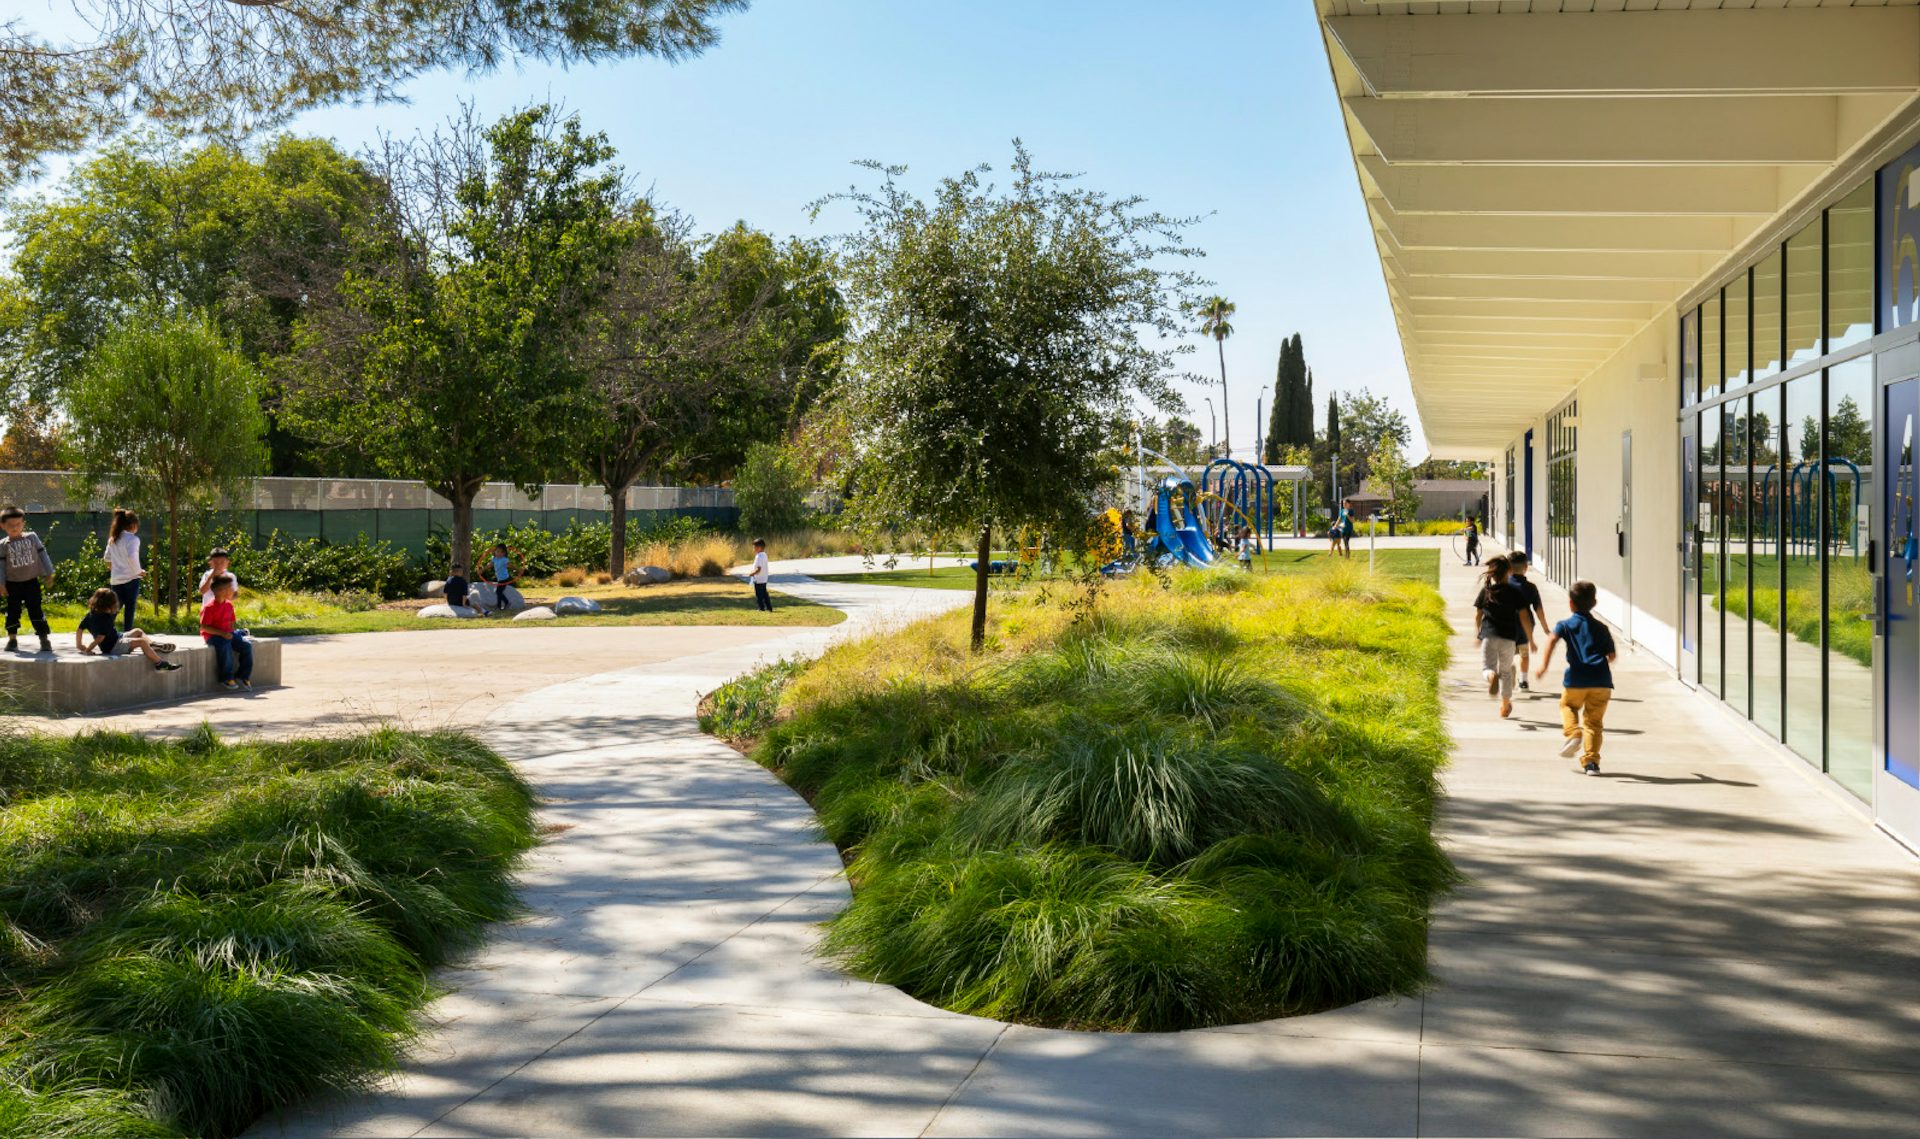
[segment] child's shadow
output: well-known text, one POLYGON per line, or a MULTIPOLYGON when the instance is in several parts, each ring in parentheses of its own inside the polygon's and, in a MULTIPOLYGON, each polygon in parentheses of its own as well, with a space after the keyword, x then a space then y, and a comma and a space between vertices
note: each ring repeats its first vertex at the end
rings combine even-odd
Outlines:
POLYGON ((1663 785, 1717 785, 1739 787, 1756 787, 1757 783, 1712 777, 1701 773, 1693 773, 1688 777, 1667 777, 1615 771, 1602 771, 1598 777, 1629 781, 1639 783, 1663 785))

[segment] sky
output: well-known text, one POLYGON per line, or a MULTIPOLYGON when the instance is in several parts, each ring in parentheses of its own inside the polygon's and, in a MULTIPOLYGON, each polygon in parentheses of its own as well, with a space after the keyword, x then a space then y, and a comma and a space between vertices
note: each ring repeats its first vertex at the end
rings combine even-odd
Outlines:
MULTIPOLYGON (((559 102, 612 141, 630 178, 710 233, 740 220, 778 235, 828 236, 850 226, 845 213, 809 221, 808 203, 869 177, 849 164, 865 158, 905 166, 916 190, 982 162, 1004 169, 1017 136, 1043 169, 1083 173, 1085 186, 1118 196, 1139 194, 1162 213, 1200 218, 1187 237, 1207 255, 1192 265, 1238 307, 1224 352, 1229 397, 1221 399, 1215 345, 1198 337, 1185 364, 1213 382, 1181 386, 1193 420, 1209 433, 1209 396, 1230 421, 1235 454, 1252 456, 1257 399, 1270 405, 1280 343, 1298 331, 1314 374, 1319 427, 1328 391, 1369 388, 1401 409, 1415 426, 1413 458, 1426 452, 1312 6, 1297 0, 1218 0, 1202 5, 1171 5, 1162 0, 919 0, 754 0, 749 10, 722 18, 720 43, 701 57, 675 64, 645 58, 571 69, 528 65, 479 76, 425 75, 404 89, 408 104, 326 108, 301 115, 287 129, 332 137, 349 150, 361 150, 381 135, 430 130, 469 100, 484 120, 535 101, 559 102)), ((24 0, 28 22, 51 31, 71 9, 61 0, 24 0)))

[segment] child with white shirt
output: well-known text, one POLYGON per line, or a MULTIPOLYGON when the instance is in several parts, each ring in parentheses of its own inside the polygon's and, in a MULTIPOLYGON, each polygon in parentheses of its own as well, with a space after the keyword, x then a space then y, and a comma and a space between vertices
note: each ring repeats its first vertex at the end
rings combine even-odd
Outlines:
POLYGON ((135 611, 146 572, 140 565, 141 540, 138 535, 140 520, 133 510, 116 508, 113 512, 108 539, 102 558, 109 566, 109 582, 111 590, 118 600, 123 633, 135 629, 135 611))
POLYGON ((768 588, 769 576, 769 561, 766 551, 766 541, 757 537, 752 543, 755 553, 750 579, 754 587, 757 610, 772 613, 773 609, 768 588))

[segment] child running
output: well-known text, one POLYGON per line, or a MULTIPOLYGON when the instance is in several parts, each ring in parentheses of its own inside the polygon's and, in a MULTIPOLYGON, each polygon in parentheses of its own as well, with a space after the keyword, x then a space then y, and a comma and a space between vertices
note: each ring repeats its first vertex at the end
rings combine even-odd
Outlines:
POLYGON ((1530 557, 1525 550, 1515 550, 1509 556, 1511 568, 1509 581, 1518 589, 1524 600, 1520 613, 1523 635, 1517 646, 1519 681, 1518 687, 1522 691, 1530 691, 1526 678, 1530 664, 1531 653, 1536 649, 1537 629, 1548 625, 1539 589, 1526 576, 1530 566, 1530 557))
POLYGON ((495 603, 491 613, 509 612, 513 607, 509 597, 509 589, 517 579, 512 570, 510 553, 505 543, 497 543, 492 548, 490 560, 490 579, 494 586, 495 603))
POLYGON ((233 600, 237 588, 232 574, 221 573, 210 582, 213 599, 203 606, 200 617, 200 631, 205 641, 215 652, 219 681, 222 687, 229 690, 238 688, 251 689, 252 647, 245 631, 237 628, 233 600))
POLYGON ((162 659, 160 654, 173 652, 176 647, 172 643, 154 642, 142 629, 132 628, 123 632, 116 627, 115 615, 120 609, 120 598, 115 588, 100 588, 91 595, 86 612, 79 623, 75 636, 75 645, 83 655, 115 656, 136 649, 142 653, 157 671, 174 671, 180 668, 178 664, 162 659))
POLYGON ((1559 753, 1566 758, 1579 754, 1582 772, 1590 776, 1599 776, 1604 720, 1614 687, 1609 663, 1616 657, 1616 646, 1606 625, 1591 615, 1597 603, 1597 589, 1591 581, 1579 580, 1569 588, 1569 604, 1573 614, 1552 628, 1536 677, 1544 677, 1558 643, 1567 643, 1567 660, 1560 703, 1565 741, 1559 753))
POLYGON ((44 544, 38 535, 26 527, 25 512, 17 506, 9 505, 0 512, 0 562, 4 563, 3 579, 0 583, 0 593, 5 595, 6 652, 18 651, 17 636, 23 608, 39 640, 39 653, 51 655, 54 651, 42 601, 43 583, 53 576, 54 566, 44 544))
POLYGON ((1512 698, 1515 680, 1514 657, 1517 644, 1523 635, 1519 610, 1524 603, 1523 595, 1509 579, 1510 562, 1506 557, 1496 556, 1488 561, 1475 607, 1479 614, 1478 636, 1483 650, 1483 677, 1487 680, 1489 696, 1498 696, 1500 719, 1512 715, 1512 698))
POLYGON ((146 572, 140 565, 141 540, 138 535, 140 521, 138 515, 130 510, 116 508, 113 512, 108 539, 102 558, 109 566, 109 582, 112 592, 117 595, 123 622, 122 631, 132 633, 135 625, 135 612, 146 572))

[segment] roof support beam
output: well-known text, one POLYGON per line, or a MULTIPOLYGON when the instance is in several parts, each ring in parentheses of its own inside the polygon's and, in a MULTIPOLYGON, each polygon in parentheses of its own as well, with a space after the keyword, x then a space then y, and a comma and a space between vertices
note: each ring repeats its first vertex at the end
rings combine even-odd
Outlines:
POLYGON ((1661 97, 1581 99, 1526 98, 1413 100, 1350 98, 1343 105, 1383 157, 1393 164, 1542 164, 1690 166, 1832 164, 1839 156, 1849 123, 1865 130, 1890 114, 1906 100, 1897 94, 1805 97, 1752 95, 1702 99, 1661 97))
POLYGON ((1384 197, 1368 201, 1376 227, 1391 232, 1397 246, 1407 250, 1497 250, 1555 252, 1686 252, 1722 256, 1760 224, 1759 219, 1725 215, 1639 216, 1612 214, 1518 216, 1462 215, 1400 215, 1384 197))
POLYGON ((1792 93, 1804 95, 1904 91, 1920 88, 1920 11, 1910 7, 1822 8, 1458 15, 1445 17, 1373 15, 1328 18, 1325 26, 1370 93, 1385 96, 1792 93))
POLYGON ((1747 166, 1713 168, 1630 168, 1597 166, 1513 167, 1432 166, 1394 167, 1379 155, 1363 154, 1357 159, 1371 198, 1384 198, 1398 215, 1435 214, 1693 216, 1745 216, 1761 220, 1770 217, 1818 176, 1818 170, 1795 167, 1747 166))

